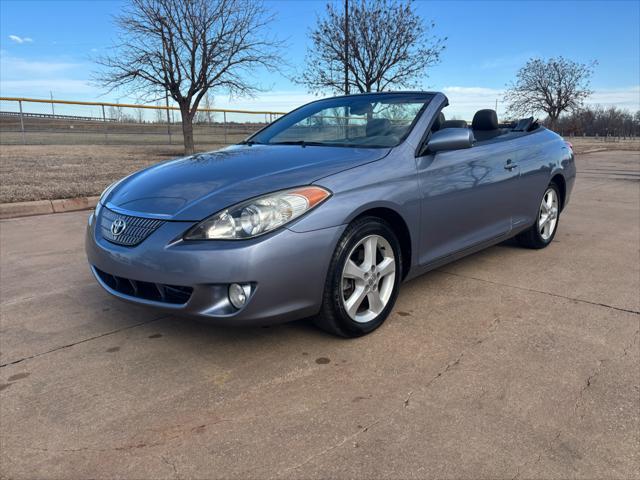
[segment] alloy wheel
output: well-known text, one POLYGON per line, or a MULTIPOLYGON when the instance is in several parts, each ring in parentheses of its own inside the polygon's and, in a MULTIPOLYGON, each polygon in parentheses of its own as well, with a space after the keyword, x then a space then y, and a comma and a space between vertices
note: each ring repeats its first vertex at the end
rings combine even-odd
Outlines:
POLYGON ((391 297, 395 282, 396 262, 393 250, 389 242, 383 237, 379 235, 369 235, 360 240, 353 248, 349 254, 344 265, 341 280, 341 289, 343 306, 350 318, 359 323, 365 323, 374 319, 385 309, 391 297))
POLYGON ((558 217, 558 196, 556 190, 553 188, 548 188, 545 193, 542 200, 538 220, 538 229, 542 239, 546 242, 552 237, 557 225, 558 217))

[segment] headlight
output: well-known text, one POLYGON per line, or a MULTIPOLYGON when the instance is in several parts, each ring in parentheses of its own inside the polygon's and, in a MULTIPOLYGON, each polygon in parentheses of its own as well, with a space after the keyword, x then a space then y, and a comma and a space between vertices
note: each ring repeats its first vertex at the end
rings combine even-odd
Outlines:
POLYGON ((307 186, 276 192, 252 199, 221 211, 199 223, 185 234, 185 240, 234 240, 252 238, 274 230, 301 216, 324 201, 331 195, 329 191, 315 186, 307 186))

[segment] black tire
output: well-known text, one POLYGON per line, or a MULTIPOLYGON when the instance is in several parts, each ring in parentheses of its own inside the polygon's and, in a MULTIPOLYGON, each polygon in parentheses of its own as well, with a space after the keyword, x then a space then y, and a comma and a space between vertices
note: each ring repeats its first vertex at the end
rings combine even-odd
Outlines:
MULTIPOLYGON (((557 231, 559 226, 561 205, 562 199, 560 195, 560 190, 555 182, 551 182, 545 190, 544 196, 549 189, 554 189, 558 200, 558 212, 556 218, 557 222, 551 236, 545 240, 540 233, 538 226, 538 221, 540 213, 536 214, 536 219, 533 225, 528 229, 516 236, 517 241, 521 246, 532 249, 541 249, 547 247, 553 240, 557 231)), ((542 202, 542 197, 540 201, 542 202)))
POLYGON ((329 268, 325 285, 321 310, 317 316, 312 319, 315 325, 328 332, 339 336, 351 338, 368 334, 380 326, 385 320, 393 308, 399 291, 399 287, 402 276, 402 263, 401 248, 398 240, 390 225, 385 221, 377 217, 368 216, 357 219, 349 225, 343 234, 334 252, 329 268), (361 240, 370 235, 378 235, 384 238, 392 248, 395 262, 395 279, 391 295, 384 309, 373 319, 364 323, 357 322, 350 317, 343 306, 342 275, 345 263, 353 249, 361 240))

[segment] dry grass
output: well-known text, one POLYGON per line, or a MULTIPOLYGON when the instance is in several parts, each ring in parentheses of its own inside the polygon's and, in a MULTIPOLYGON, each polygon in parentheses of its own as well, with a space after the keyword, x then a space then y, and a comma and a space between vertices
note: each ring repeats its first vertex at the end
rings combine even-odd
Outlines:
MULTIPOLYGON (((26 146, 0 145, 0 203, 97 195, 112 182, 132 172, 161 161, 180 156, 184 149, 180 146, 127 146, 77 145, 30 145, 26 146)), ((210 150, 221 147, 212 145, 199 147, 200 151, 210 150)))
POLYGON ((578 154, 607 150, 615 150, 638 151, 640 150, 640 138, 615 141, 606 141, 602 138, 586 137, 566 137, 566 140, 572 143, 574 147, 574 151, 578 154))
MULTIPOLYGON (((96 145, 0 145, 0 203, 97 195, 110 183, 132 172, 152 164, 182 155, 182 147, 177 145, 156 146, 152 145, 118 146, 96 145)), ((568 138, 573 144, 577 154, 600 150, 640 150, 640 140, 631 141, 607 142, 590 138, 568 138)), ((221 145, 198 145, 199 151, 213 150, 221 145)))

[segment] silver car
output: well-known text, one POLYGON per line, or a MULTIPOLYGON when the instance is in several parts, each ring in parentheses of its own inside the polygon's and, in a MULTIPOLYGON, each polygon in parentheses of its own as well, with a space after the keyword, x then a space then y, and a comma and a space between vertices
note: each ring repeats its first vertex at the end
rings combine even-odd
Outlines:
POLYGON ((445 120, 448 99, 442 93, 406 92, 353 95, 319 100, 292 111, 239 144, 219 150, 160 163, 126 177, 106 189, 88 223, 85 252, 97 282, 117 298, 228 325, 259 325, 311 317, 318 326, 334 334, 351 337, 367 334, 381 325, 393 308, 401 283, 442 265, 512 237, 528 248, 544 248, 553 240, 561 212, 569 200, 576 173, 571 145, 530 118, 501 127, 493 110, 478 110, 471 125, 459 120, 445 120))

